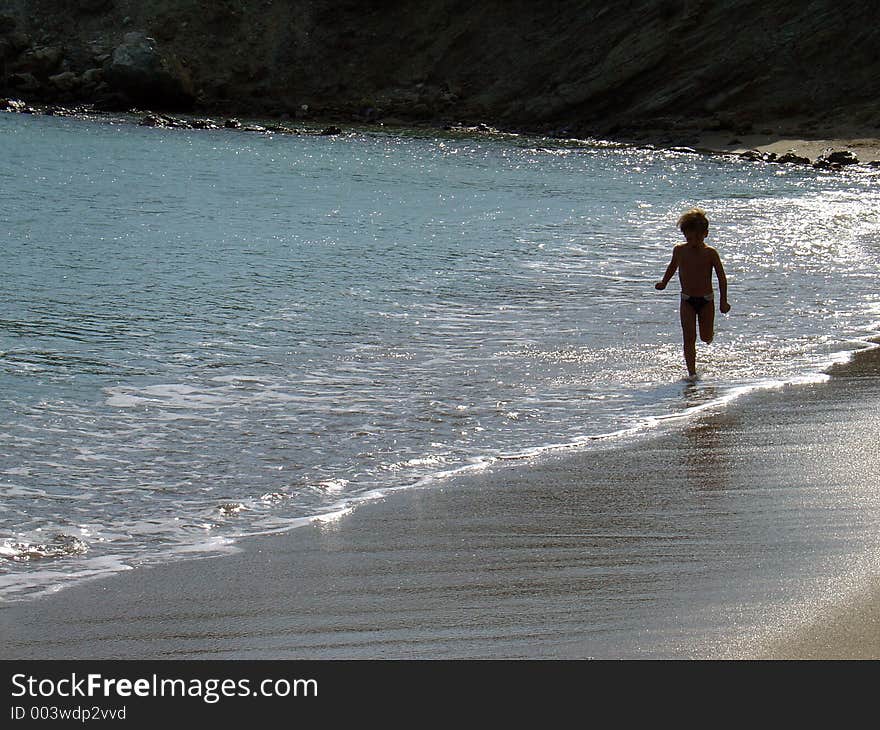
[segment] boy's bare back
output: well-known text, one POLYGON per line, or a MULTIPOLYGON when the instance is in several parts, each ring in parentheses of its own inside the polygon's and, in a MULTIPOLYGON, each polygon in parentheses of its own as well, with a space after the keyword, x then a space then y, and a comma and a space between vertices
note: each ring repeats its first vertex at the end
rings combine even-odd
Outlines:
POLYGON ((712 272, 721 266, 719 254, 714 248, 703 244, 692 244, 688 242, 674 247, 672 259, 676 261, 682 293, 687 296, 697 297, 708 296, 712 294, 712 272))

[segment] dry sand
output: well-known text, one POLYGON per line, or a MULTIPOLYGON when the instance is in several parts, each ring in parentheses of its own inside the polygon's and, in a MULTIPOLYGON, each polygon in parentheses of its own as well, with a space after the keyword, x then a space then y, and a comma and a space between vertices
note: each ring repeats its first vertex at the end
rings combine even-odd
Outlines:
POLYGON ((771 659, 801 659, 874 660, 880 658, 880 578, 874 578, 864 592, 855 594, 844 604, 833 605, 820 613, 815 619, 793 629, 786 635, 755 652, 756 658, 771 659))
POLYGON ((780 156, 788 152, 807 158, 814 162, 822 155, 835 151, 848 151, 853 153, 861 163, 869 163, 880 160, 880 138, 867 136, 830 136, 806 137, 781 133, 759 133, 739 136, 729 132, 724 134, 712 132, 702 134, 697 144, 702 148, 731 153, 740 153, 750 150, 773 153, 780 156))
POLYGON ((880 139, 875 128, 853 128, 832 127, 812 130, 792 119, 784 125, 753 131, 746 134, 737 134, 731 131, 697 131, 686 141, 692 146, 702 149, 738 154, 750 150, 761 152, 770 152, 780 155, 790 152, 815 162, 818 158, 830 152, 850 151, 864 164, 880 161, 880 139))
POLYGON ((665 129, 645 130, 639 136, 639 141, 656 143, 660 146, 684 146, 707 152, 727 154, 741 154, 750 150, 765 153, 773 153, 780 156, 790 152, 814 162, 820 157, 834 151, 848 151, 854 154, 863 165, 880 162, 880 138, 877 128, 854 127, 846 128, 839 126, 823 128, 807 128, 814 126, 795 120, 791 120, 784 125, 772 126, 740 134, 730 130, 692 129, 665 129))

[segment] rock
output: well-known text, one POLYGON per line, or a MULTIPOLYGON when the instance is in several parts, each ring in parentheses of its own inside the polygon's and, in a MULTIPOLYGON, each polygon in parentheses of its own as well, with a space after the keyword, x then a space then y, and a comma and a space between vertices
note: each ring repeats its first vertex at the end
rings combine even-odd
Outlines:
POLYGON ((28 35, 21 31, 15 31, 8 35, 5 40, 8 44, 10 51, 13 55, 20 53, 31 47, 31 40, 28 35))
POLYGON ((211 122, 208 120, 196 120, 196 122, 190 123, 184 120, 172 117, 167 115, 149 112, 139 121, 139 126, 186 129, 201 128, 209 128, 214 129, 218 128, 216 125, 212 127, 204 126, 197 126, 197 123, 211 122))
POLYGON ((78 88, 81 84, 81 80, 79 76, 73 72, 66 71, 49 77, 49 83, 62 92, 70 92, 78 88))
POLYGON ((239 120, 234 118, 231 118, 224 121, 224 127, 228 129, 238 129, 242 126, 239 120))
POLYGON ((358 121, 369 123, 375 123, 381 117, 381 113, 377 108, 370 106, 360 108, 360 110, 351 116, 358 121))
POLYGON ((116 0, 78 0, 78 7, 82 12, 94 14, 112 10, 116 0))
POLYGON ((99 68, 91 68, 82 73, 81 79, 83 86, 96 86, 102 82, 103 78, 103 70, 99 68))
POLYGON ((95 91, 93 99, 94 108, 99 111, 117 111, 124 110, 128 105, 128 99, 122 93, 114 91, 106 84, 102 83, 95 91))
POLYGON ((26 107, 25 102, 17 99, 0 99, 0 110, 15 112, 22 112, 26 107))
POLYGON ((10 15, 4 14, 0 16, 0 34, 6 34, 12 32, 15 28, 17 24, 16 18, 10 15))
POLYGON ((321 135, 330 136, 342 134, 341 128, 334 126, 330 126, 323 129, 320 133, 321 135))
MULTIPOLYGON (((444 127, 447 131, 451 131, 459 133, 472 134, 484 133, 491 134, 498 134, 499 130, 482 122, 472 126, 469 126, 462 123, 451 124, 444 127)), ((386 122, 391 123, 387 119, 386 122)))
POLYGON ((163 127, 168 126, 165 120, 162 116, 153 114, 148 114, 143 117, 139 123, 139 126, 154 127, 163 127))
POLYGON ((748 150, 739 154, 740 158, 752 161, 773 162, 777 161, 777 154, 770 152, 761 152, 757 150, 748 150))
POLYGON ((828 170, 832 170, 839 171, 843 169, 842 165, 838 163, 829 161, 820 157, 813 163, 813 167, 817 169, 828 170))
POLYGON ((28 50, 21 54, 15 64, 17 71, 24 73, 30 73, 38 77, 46 78, 60 68, 63 58, 63 53, 60 48, 51 46, 40 46, 28 50))
POLYGON ((191 122, 191 127, 194 129, 206 129, 215 130, 220 128, 213 120, 205 118, 207 119, 196 119, 191 122))
POLYGON ((41 84, 33 74, 29 73, 13 73, 8 76, 7 80, 7 84, 10 88, 14 88, 26 94, 33 93, 41 89, 41 84))
POLYGON ((788 151, 776 159, 776 162, 784 164, 801 164, 808 165, 813 163, 809 158, 797 155, 794 151, 788 151))
POLYGON ((821 155, 816 162, 821 163, 835 164, 843 166, 848 165, 859 164, 859 159, 855 154, 848 150, 842 150, 838 151, 834 151, 821 155))
POLYGON ((227 517, 235 515, 243 511, 247 511, 248 508, 243 503, 223 503, 218 506, 218 510, 222 515, 227 517))
POLYGON ((275 133, 288 134, 294 134, 295 130, 283 125, 267 125, 267 131, 275 133))
POLYGON ((142 32, 130 32, 125 35, 123 43, 116 48, 104 70, 105 79, 113 89, 123 94, 135 104, 173 108, 190 108, 195 98, 191 81, 180 63, 170 55, 163 55, 158 49, 154 40, 142 32))

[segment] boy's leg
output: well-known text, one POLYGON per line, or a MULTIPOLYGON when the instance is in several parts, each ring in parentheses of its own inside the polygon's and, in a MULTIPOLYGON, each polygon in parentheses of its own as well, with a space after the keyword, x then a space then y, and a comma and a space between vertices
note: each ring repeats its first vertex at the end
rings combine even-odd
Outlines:
POLYGON ((680 306, 680 317, 683 336, 683 342, 684 356, 689 375, 696 375, 696 370, 695 362, 696 358, 696 326, 697 314, 692 306, 682 299, 680 306))
POLYGON ((714 302, 708 302, 700 310, 698 314, 700 339, 707 344, 712 342, 714 335, 714 316, 715 318, 714 302))

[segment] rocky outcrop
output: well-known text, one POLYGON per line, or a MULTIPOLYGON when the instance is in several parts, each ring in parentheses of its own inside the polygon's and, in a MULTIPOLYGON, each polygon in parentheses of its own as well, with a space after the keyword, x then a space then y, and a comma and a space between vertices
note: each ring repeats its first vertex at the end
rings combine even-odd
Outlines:
POLYGON ((429 3, 364 3, 353 0, 83 0, 0 0, 0 94, 45 101, 96 101, 107 107, 137 106, 169 110, 190 107, 214 114, 270 114, 295 118, 354 119, 364 123, 403 121, 474 126, 481 120, 502 127, 574 134, 630 135, 644 128, 729 130, 735 135, 776 123, 880 125, 880 56, 880 28, 868 6, 855 0, 765 1, 761 0, 632 0, 628 2, 533 3, 437 1, 429 3))
POLYGON ((855 154, 847 150, 840 150, 838 151, 832 151, 826 154, 820 156, 817 160, 817 164, 828 165, 837 165, 846 166, 859 164, 859 159, 855 154))
POLYGON ((173 109, 191 107, 195 97, 189 75, 173 55, 160 52, 155 40, 139 30, 125 34, 123 42, 116 47, 103 70, 103 76, 110 90, 120 95, 125 101, 142 106, 157 106, 173 109))

